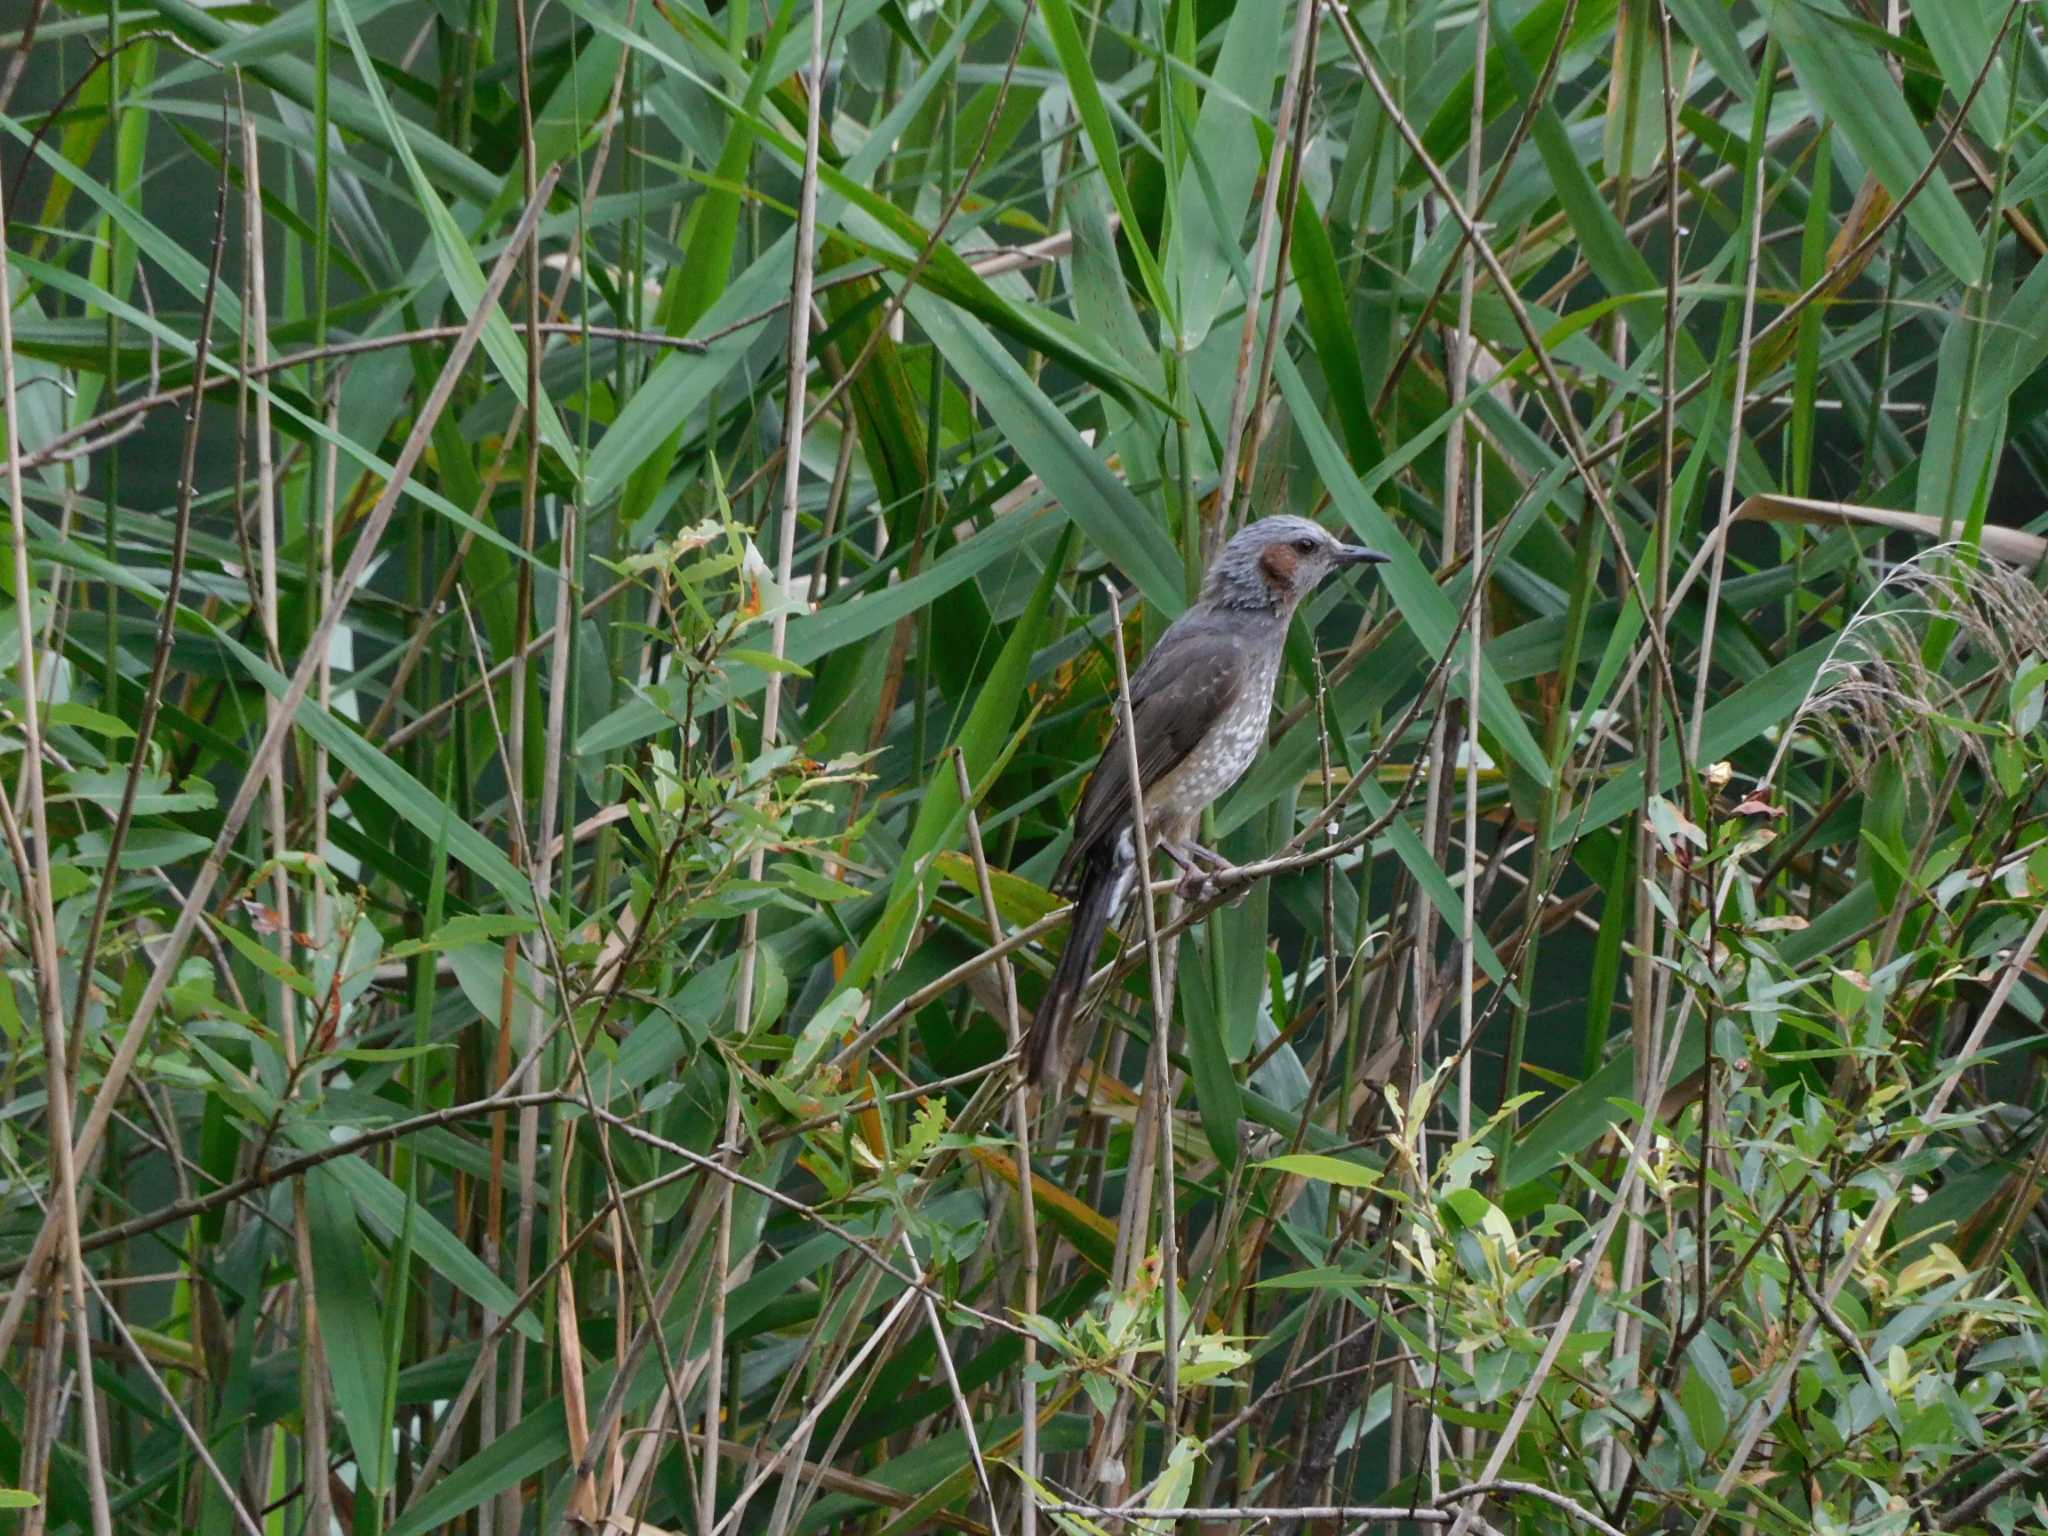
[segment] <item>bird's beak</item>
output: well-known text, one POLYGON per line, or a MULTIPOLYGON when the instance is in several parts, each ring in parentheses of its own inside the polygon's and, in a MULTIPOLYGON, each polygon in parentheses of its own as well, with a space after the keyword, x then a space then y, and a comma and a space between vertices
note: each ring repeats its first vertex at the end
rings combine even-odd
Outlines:
POLYGON ((1338 555, 1339 563, 1343 565, 1367 565, 1386 563, 1391 557, 1365 546, 1339 546, 1338 555))

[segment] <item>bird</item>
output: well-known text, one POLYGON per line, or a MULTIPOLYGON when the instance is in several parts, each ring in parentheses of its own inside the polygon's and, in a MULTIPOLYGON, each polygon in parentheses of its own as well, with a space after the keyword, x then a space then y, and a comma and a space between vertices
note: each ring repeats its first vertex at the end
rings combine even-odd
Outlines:
MULTIPOLYGON (((1165 851, 1193 890, 1233 868, 1227 859, 1192 838, 1202 812, 1239 779, 1263 747, 1289 620, 1300 602, 1332 573, 1352 566, 1385 563, 1388 555, 1341 541, 1308 518, 1276 514, 1250 523, 1227 542, 1205 576, 1200 598, 1170 625, 1128 683, 1129 704, 1149 847, 1165 851)), ((1042 1084, 1079 1005, 1103 936, 1139 883, 1129 762, 1120 710, 1100 759, 1082 794, 1073 819, 1073 837, 1054 876, 1054 887, 1073 891, 1071 929, 1024 1046, 1026 1082, 1042 1084)))

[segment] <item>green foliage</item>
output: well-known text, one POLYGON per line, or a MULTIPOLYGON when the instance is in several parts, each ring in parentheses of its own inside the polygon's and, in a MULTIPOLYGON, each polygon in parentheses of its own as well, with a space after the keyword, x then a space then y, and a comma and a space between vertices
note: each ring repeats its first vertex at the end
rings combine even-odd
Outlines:
POLYGON ((0 587, 0 1507, 49 1532, 928 1531, 1168 1531, 1180 1507, 1477 1516, 1495 1530, 2016 1531, 2048 1527, 2048 1078, 2040 1071, 2047 899, 2048 62, 2035 9, 2005 0, 1481 0, 1472 6, 1089 0, 422 7, 358 0, 229 6, 32 6, 0 69, 7 546, 0 587), (1349 529, 1395 557, 1302 613, 1264 758, 1215 811, 1208 838, 1258 876, 1159 915, 1173 936, 1156 969, 1129 917, 1063 1085, 1022 1093, 1010 1057, 1065 934, 1050 881, 1129 661, 1194 597, 1206 554, 1244 517, 1284 509, 1349 529))

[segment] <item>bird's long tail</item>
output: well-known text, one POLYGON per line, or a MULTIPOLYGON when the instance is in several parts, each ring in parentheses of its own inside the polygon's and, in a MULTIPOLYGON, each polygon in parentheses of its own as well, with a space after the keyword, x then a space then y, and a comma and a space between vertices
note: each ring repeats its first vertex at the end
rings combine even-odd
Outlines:
POLYGON ((1060 1040, 1078 1008, 1102 941, 1130 889, 1133 861, 1120 845, 1109 859, 1092 858, 1083 866, 1067 940, 1037 1011, 1024 1050, 1025 1081, 1039 1086, 1061 1057, 1060 1040))

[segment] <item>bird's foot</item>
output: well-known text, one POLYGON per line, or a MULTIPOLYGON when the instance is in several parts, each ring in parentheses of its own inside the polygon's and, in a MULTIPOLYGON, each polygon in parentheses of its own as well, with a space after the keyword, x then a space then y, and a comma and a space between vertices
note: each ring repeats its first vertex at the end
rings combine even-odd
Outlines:
MULTIPOLYGON (((1184 871, 1178 892, 1184 901, 1195 902, 1204 901, 1237 882, 1238 869, 1231 861, 1213 850, 1191 841, 1164 844, 1168 856, 1184 871)), ((1241 900, 1244 894, 1241 890, 1233 900, 1241 900)))
POLYGON ((1164 850, 1175 865, 1181 869, 1182 876, 1176 892, 1184 902, 1200 901, 1212 883, 1211 875, 1197 864, 1182 847, 1169 843, 1164 846, 1164 850))

